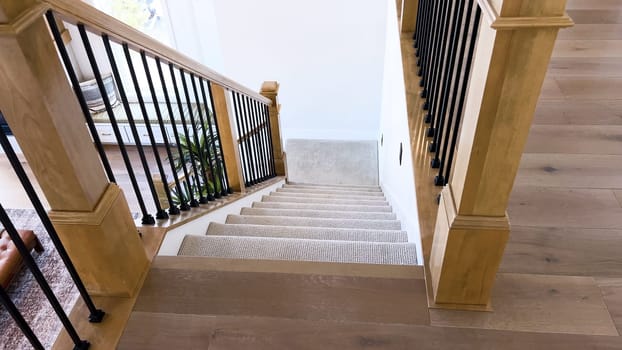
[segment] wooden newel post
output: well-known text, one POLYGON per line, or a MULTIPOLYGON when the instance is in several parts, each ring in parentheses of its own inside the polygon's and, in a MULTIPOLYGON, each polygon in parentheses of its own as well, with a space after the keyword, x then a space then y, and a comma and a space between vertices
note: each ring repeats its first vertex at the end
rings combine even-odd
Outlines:
POLYGON ((275 159, 276 176, 286 176, 287 173, 286 168, 286 155, 283 150, 282 143, 283 145, 280 129, 281 131, 280 118, 280 105, 278 101, 279 83, 275 81, 267 81, 262 84, 260 94, 271 100, 272 104, 269 108, 269 112, 271 127, 273 151, 274 161, 275 159))
POLYGON ((237 129, 235 126, 235 115, 230 94, 227 94, 225 88, 215 83, 210 83, 212 95, 214 102, 215 113, 219 129, 221 145, 224 156, 224 161, 227 172, 230 188, 237 192, 246 192, 241 160, 239 151, 237 129))
POLYGON ((496 0, 479 0, 483 15, 467 102, 453 176, 442 194, 429 264, 435 302, 439 304, 486 305, 489 301, 496 274, 510 231, 510 224, 506 211, 510 194, 557 35, 559 29, 574 24, 565 14, 566 0, 496 0))
POLYGON ((0 0, 0 21, 2 25, 0 39, 0 107, 51 207, 50 217, 89 292, 96 295, 132 296, 150 265, 123 193, 118 186, 109 183, 85 124, 84 118, 58 57, 56 49, 43 16, 45 8, 32 1, 0 0))

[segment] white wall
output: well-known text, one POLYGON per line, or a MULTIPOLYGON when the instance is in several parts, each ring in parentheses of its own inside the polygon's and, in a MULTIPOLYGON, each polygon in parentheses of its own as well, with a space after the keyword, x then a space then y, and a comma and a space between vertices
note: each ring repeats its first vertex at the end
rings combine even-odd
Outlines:
POLYGON ((383 62, 384 58, 386 15, 386 1, 332 0, 299 1, 285 0, 209 0, 214 2, 226 75, 253 89, 258 89, 264 80, 278 80, 281 84, 280 98, 282 105, 282 130, 284 138, 354 140, 376 140, 379 123, 383 62))
POLYGON ((409 241, 417 244, 418 256, 418 262, 423 262, 414 180, 413 166, 411 154, 403 71, 396 9, 394 1, 388 1, 387 21, 386 34, 387 35, 384 68, 384 77, 382 85, 381 124, 378 139, 383 138, 383 142, 379 146, 380 182, 387 198, 391 202, 398 217, 402 223, 402 228, 408 232, 409 241), (401 166, 399 161, 400 143, 403 151, 401 166))

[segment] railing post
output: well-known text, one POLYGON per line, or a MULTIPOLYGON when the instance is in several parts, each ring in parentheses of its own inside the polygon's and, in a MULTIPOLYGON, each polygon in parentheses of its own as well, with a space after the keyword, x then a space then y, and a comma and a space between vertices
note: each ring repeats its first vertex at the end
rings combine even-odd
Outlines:
POLYGON ((121 190, 117 185, 109 183, 84 121, 83 116, 59 58, 44 17, 46 6, 29 1, 0 0, 0 20, 2 24, 0 36, 0 107, 51 207, 50 217, 90 294, 129 296, 134 294, 141 279, 148 267, 148 261, 126 201, 121 190))
POLYGON ((224 165, 226 169, 229 181, 229 185, 231 189, 237 192, 244 192, 246 191, 239 150, 238 143, 238 137, 235 131, 235 117, 232 102, 224 87, 218 84, 210 82, 216 118, 219 128, 221 145, 224 156, 224 165))
POLYGON ((478 0, 483 15, 463 122, 453 176, 442 193, 429 263, 434 299, 437 304, 477 305, 485 306, 489 301, 496 274, 510 231, 509 219, 506 213, 508 201, 557 35, 559 28, 571 26, 572 22, 565 14, 566 0, 541 1, 537 0, 478 0))
POLYGON ((402 5, 400 23, 400 28, 402 33, 410 33, 415 31, 419 2, 421 0, 403 0, 402 5))
POLYGON ((279 83, 275 81, 267 81, 262 84, 260 94, 273 101, 269 108, 269 114, 271 127, 273 154, 275 162, 276 174, 278 176, 287 176, 286 165, 286 154, 283 152, 280 121, 280 105, 278 101, 279 83))

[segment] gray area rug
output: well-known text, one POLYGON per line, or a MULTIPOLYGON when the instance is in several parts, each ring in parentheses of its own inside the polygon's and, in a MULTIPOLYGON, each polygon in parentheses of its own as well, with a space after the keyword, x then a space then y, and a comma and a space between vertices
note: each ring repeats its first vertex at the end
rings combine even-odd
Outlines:
MULTIPOLYGON (((51 348, 62 326, 53 309, 29 270, 24 265, 20 272, 16 275, 7 291, 9 295, 43 345, 47 349, 51 348)), ((38 265, 63 307, 67 313, 71 310, 79 295, 61 259, 48 236, 35 211, 31 209, 6 209, 16 228, 34 230, 45 250, 41 255, 33 251, 33 255, 38 265)), ((4 308, 0 306, 0 350, 11 350, 32 349, 30 344, 4 308)))

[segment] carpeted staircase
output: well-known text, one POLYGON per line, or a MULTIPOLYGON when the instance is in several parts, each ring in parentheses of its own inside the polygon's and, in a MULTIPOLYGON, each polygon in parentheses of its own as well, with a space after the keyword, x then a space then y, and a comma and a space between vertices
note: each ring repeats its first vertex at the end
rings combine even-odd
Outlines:
POLYGON ((286 184, 269 195, 262 197, 262 201, 253 203, 252 208, 242 208, 240 215, 228 215, 225 224, 211 223, 203 236, 187 235, 182 242, 178 256, 201 256, 217 258, 278 260, 402 265, 417 265, 415 244, 408 243, 407 233, 401 230, 401 226, 379 187, 317 185, 307 184, 286 184))

